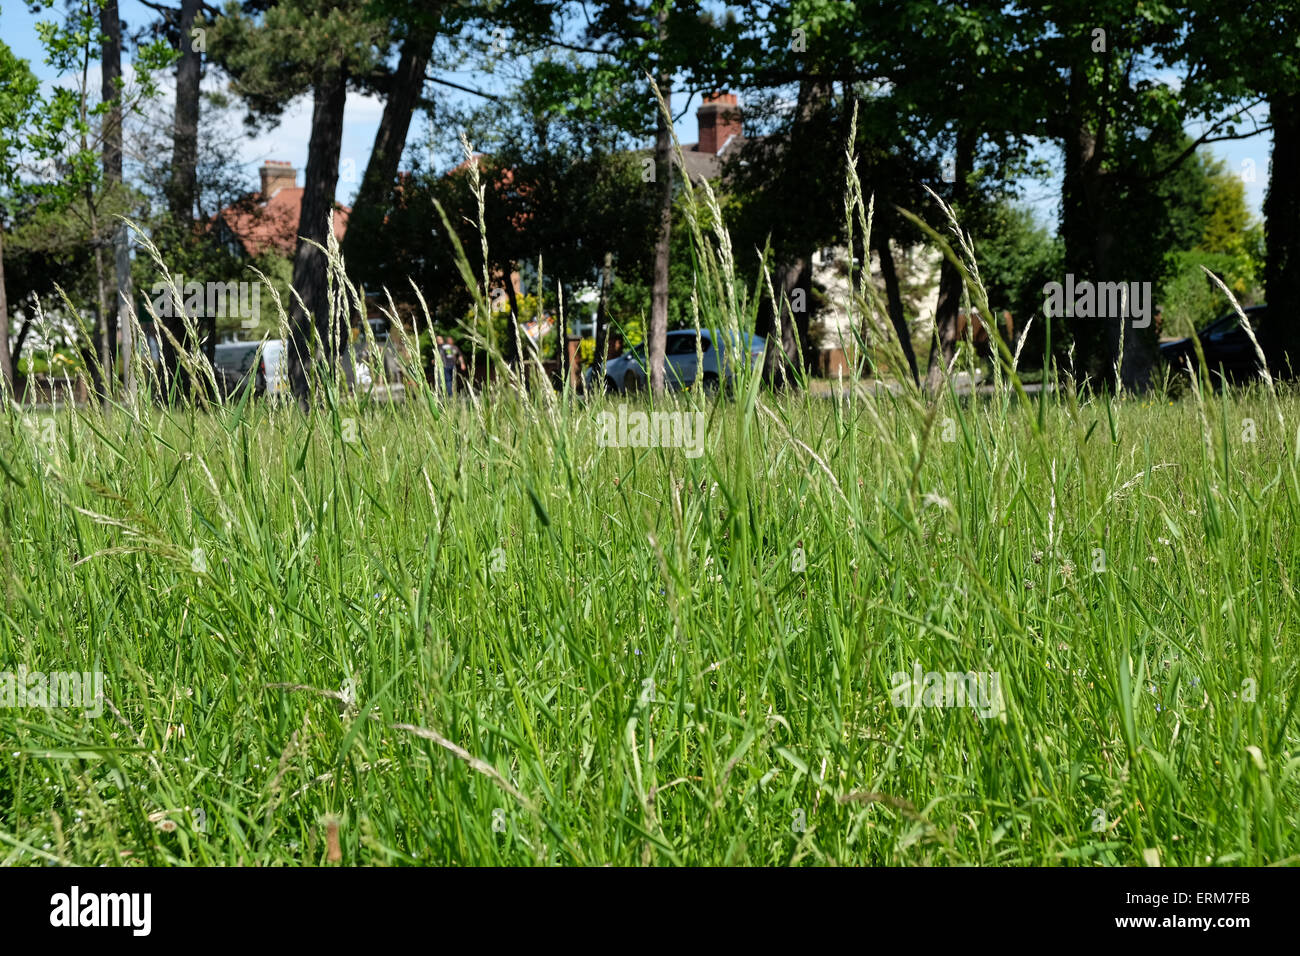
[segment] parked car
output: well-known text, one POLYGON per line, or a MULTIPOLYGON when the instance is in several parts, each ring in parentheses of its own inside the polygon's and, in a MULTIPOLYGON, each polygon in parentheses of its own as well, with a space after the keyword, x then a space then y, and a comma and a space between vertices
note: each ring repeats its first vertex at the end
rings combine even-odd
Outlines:
MULTIPOLYGON (((665 383, 668 388, 690 388, 698 382, 705 390, 715 389, 724 384, 730 388, 737 366, 761 364, 766 342, 762 337, 742 332, 737 339, 729 333, 704 329, 699 331, 699 352, 697 356, 697 334, 695 330, 680 330, 667 333, 665 353, 665 383)), ((646 389, 648 381, 646 347, 644 343, 606 361, 602 383, 607 392, 633 392, 646 389)), ((600 370, 594 366, 588 373, 588 386, 596 386, 600 370)))
MULTIPOLYGON (((1259 356, 1237 313, 1235 309, 1212 321, 1197 333, 1204 354, 1206 365, 1215 383, 1248 381, 1257 378, 1260 372, 1259 356)), ((1178 371, 1194 373, 1199 367, 1192 337, 1159 343, 1162 358, 1178 371)), ((1262 305, 1243 310, 1258 341, 1265 352, 1271 372, 1276 373, 1281 370, 1280 356, 1270 355, 1266 337, 1267 307, 1262 305)))
POLYGON ((219 389, 227 397, 239 396, 246 387, 253 387, 253 397, 281 397, 288 394, 289 388, 286 349, 282 339, 271 339, 263 342, 240 342, 220 343, 215 346, 214 372, 219 389))

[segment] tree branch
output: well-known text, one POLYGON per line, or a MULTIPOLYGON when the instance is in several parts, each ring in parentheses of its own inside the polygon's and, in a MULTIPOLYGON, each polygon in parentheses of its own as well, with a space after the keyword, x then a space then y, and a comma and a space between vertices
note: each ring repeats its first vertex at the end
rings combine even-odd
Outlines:
POLYGON ((502 99, 499 96, 466 86, 444 79, 426 73, 424 79, 435 83, 457 89, 487 99, 498 102, 502 99))
POLYGON ((1249 138, 1272 128, 1271 123, 1262 126, 1256 125, 1252 131, 1227 135, 1219 137, 1212 137, 1213 132, 1226 124, 1233 117, 1247 112, 1266 101, 1267 97, 1261 96, 1248 105, 1220 119, 1189 145, 1163 169, 1146 177, 1138 177, 1136 181, 1143 182, 1158 180, 1174 170, 1189 158, 1199 146, 1211 143, 1249 138))
POLYGON ((155 11, 167 17, 177 15, 180 11, 176 8, 167 6, 147 0, 138 0, 142 5, 155 11))

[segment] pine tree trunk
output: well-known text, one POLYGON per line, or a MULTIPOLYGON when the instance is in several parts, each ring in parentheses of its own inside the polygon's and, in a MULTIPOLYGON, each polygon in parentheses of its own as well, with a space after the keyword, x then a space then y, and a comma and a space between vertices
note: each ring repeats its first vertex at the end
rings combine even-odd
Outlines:
POLYGON ((114 235, 115 272, 116 276, 116 311, 118 332, 121 341, 124 387, 128 407, 135 401, 134 331, 131 321, 131 312, 134 292, 130 269, 129 234, 125 224, 119 222, 114 235))
POLYGON ((176 82, 177 86, 173 125, 172 179, 169 190, 169 203, 172 216, 178 225, 186 229, 192 226, 197 195, 197 129, 200 109, 201 51, 195 49, 196 44, 191 35, 201 4, 201 0, 182 0, 179 24, 181 54, 176 66, 176 82))
POLYGON ((11 354, 9 336, 9 316, 4 274, 3 249, 3 229, 0 225, 0 374, 3 378, 4 394, 6 399, 17 398, 14 387, 15 383, 14 368, 17 357, 11 354))
MULTIPOLYGON (((167 191, 169 209, 182 241, 188 240, 193 230, 197 200, 197 127, 199 118, 202 55, 192 34, 201 6, 200 0, 182 0, 178 27, 181 54, 176 66, 176 99, 173 116, 171 177, 167 191)), ((192 353, 196 346, 179 309, 171 318, 158 317, 169 335, 159 330, 157 337, 165 387, 173 388, 180 397, 190 395, 190 375, 172 341, 179 343, 179 349, 192 353)), ((216 342, 209 342, 209 352, 213 351, 216 342)))
POLYGON ((110 359, 112 352, 109 330, 107 283, 103 252, 103 244, 99 226, 99 218, 94 205, 95 200, 91 190, 88 186, 85 191, 90 221, 94 254, 97 300, 97 308, 94 340, 83 351, 83 363, 88 373, 90 392, 106 405, 111 395, 110 359))
POLYGON ((419 100, 432 47, 431 39, 413 36, 405 40, 366 168, 349 219, 349 228, 344 237, 342 249, 346 261, 351 253, 371 242, 381 223, 387 199, 397 175, 413 114, 419 100))
MULTIPOLYGON (((100 12, 100 27, 102 35, 101 96, 103 102, 112 104, 104 119, 102 154, 106 194, 112 194, 114 186, 122 183, 121 26, 117 0, 104 0, 100 12)), ((105 398, 110 398, 115 390, 119 318, 124 316, 130 296, 129 256, 125 226, 120 224, 113 227, 115 286, 114 301, 105 303, 107 310, 104 315, 105 398)), ((125 336, 129 342, 129 328, 125 336)))
MULTIPOLYGON (((289 377, 294 396, 305 407, 311 398, 310 372, 316 334, 324 346, 347 344, 347 330, 329 332, 330 310, 328 298, 328 261, 324 253, 311 243, 328 246, 329 222, 337 183, 346 92, 346 75, 341 68, 332 68, 319 77, 315 85, 312 123, 298 233, 300 237, 294 256, 292 283, 296 296, 292 306, 289 350, 289 377)), ((332 353, 331 362, 338 357, 332 353)))

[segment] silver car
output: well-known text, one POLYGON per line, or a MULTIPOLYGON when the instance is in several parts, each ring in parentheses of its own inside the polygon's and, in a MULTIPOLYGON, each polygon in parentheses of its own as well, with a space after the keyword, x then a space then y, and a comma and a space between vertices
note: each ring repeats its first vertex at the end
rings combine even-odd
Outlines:
MULTIPOLYGON (((668 388, 686 389, 698 384, 705 390, 713 390, 724 384, 730 388, 737 367, 761 365, 766 342, 761 336, 740 332, 738 339, 734 333, 701 329, 699 333, 699 350, 697 354, 697 333, 694 329, 667 332, 665 354, 665 383, 668 388)), ((648 381, 646 352, 647 344, 641 343, 606 361, 602 385, 607 392, 634 392, 644 390, 648 381)), ((597 385, 600 369, 594 366, 588 373, 588 386, 597 385)))

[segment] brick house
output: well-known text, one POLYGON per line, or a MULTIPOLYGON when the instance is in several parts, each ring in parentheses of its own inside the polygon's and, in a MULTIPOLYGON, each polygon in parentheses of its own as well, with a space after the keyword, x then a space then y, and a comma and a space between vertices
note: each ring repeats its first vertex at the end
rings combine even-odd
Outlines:
MULTIPOLYGON (((289 162, 268 160, 260 168, 261 190, 220 211, 215 218, 213 226, 217 239, 234 254, 253 258, 271 249, 292 258, 297 245, 299 221, 304 190, 297 186, 297 171, 289 162)), ((340 242, 346 230, 350 208, 336 204, 334 218, 334 235, 340 242)))

